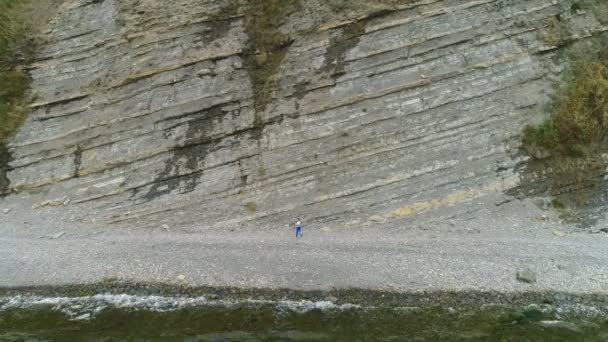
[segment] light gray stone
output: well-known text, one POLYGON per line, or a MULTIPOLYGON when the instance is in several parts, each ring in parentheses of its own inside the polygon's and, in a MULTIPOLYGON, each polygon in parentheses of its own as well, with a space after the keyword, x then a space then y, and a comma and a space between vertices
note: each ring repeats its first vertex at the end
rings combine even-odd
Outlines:
POLYGON ((561 329, 568 330, 572 332, 578 333, 582 332, 582 329, 574 323, 565 321, 560 321, 554 320, 556 321, 541 321, 537 323, 543 327, 553 329, 561 329))
POLYGON ((66 235, 66 232, 63 231, 55 234, 53 234, 48 236, 49 239, 58 239, 66 235))
POLYGON ((338 298, 334 296, 330 296, 326 297, 326 300, 330 302, 335 303, 338 301, 338 298))
POLYGON ((517 280, 527 283, 531 284, 536 282, 536 275, 534 272, 527 268, 516 271, 518 272, 517 273, 517 280))
POLYGON ((559 230, 555 230, 554 229, 553 234, 559 237, 563 237, 567 235, 565 232, 559 230))
POLYGON ((371 222, 378 223, 382 223, 386 222, 386 218, 378 215, 374 215, 369 218, 370 223, 371 222))

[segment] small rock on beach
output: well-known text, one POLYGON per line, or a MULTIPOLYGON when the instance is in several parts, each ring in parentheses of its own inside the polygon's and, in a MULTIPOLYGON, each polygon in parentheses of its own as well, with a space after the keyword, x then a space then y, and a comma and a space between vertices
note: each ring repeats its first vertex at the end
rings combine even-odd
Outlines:
POLYGON ((517 272, 517 280, 518 280, 525 283, 531 284, 536 282, 536 274, 532 271, 531 270, 526 268, 527 269, 522 269, 517 272))

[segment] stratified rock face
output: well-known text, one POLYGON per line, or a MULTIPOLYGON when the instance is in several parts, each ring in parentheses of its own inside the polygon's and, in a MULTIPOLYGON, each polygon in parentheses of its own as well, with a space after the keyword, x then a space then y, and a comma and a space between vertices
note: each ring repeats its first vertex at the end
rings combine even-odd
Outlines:
POLYGON ((35 101, 30 119, 10 145, 12 156, 8 177, 16 198, 26 193, 34 204, 59 198, 100 222, 143 226, 168 221, 174 225, 203 227, 247 225, 267 226, 299 216, 316 223, 392 220, 457 206, 517 187, 519 180, 515 167, 525 158, 518 153, 521 127, 540 118, 555 75, 563 70, 557 62, 565 46, 599 40, 607 29, 599 14, 582 9, 571 0, 425 0, 352 2, 343 13, 333 12, 341 1, 287 1, 292 8, 276 11, 247 7, 246 2, 201 0, 67 0, 50 27, 45 45, 31 71, 35 101), (257 25, 263 15, 285 15, 276 25, 257 25), (267 35, 282 40, 260 47, 255 44, 267 35))

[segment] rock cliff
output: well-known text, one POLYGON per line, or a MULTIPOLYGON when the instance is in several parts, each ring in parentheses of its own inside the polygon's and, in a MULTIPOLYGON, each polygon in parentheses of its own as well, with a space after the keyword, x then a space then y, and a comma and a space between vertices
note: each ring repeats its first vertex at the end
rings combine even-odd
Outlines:
POLYGON ((40 219, 57 218, 68 224, 97 224, 134 227, 268 227, 282 225, 298 216, 319 227, 415 220, 440 220, 466 213, 473 204, 492 208, 522 193, 523 165, 528 158, 520 149, 523 126, 542 120, 548 99, 571 51, 592 49, 608 41, 608 6, 598 1, 548 0, 422 0, 326 1, 316 0, 251 2, 234 0, 66 0, 44 34, 44 43, 29 70, 32 78, 32 114, 0 158, 6 169, 0 177, 0 185, 7 194, 1 202, 10 207, 24 206, 40 219))

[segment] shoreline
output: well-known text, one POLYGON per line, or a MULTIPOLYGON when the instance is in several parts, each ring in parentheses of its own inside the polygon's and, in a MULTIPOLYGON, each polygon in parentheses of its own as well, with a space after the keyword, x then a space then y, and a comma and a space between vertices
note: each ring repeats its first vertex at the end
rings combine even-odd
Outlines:
POLYGON ((608 294, 575 294, 542 292, 508 293, 467 291, 453 292, 425 291, 405 293, 396 293, 359 289, 320 291, 298 291, 283 289, 256 289, 181 287, 169 284, 141 284, 118 282, 50 287, 0 289, 0 327, 6 328, 0 339, 29 336, 35 338, 60 336, 67 340, 100 338, 100 332, 110 337, 125 336, 169 336, 173 339, 196 338, 202 340, 242 340, 246 339, 293 340, 380 340, 383 336, 390 340, 402 337, 422 336, 429 340, 437 340, 475 337, 490 341, 494 337, 512 336, 516 341, 528 336, 535 340, 554 336, 560 340, 574 340, 606 336, 605 321, 608 316, 608 294), (108 325, 116 328, 107 330, 108 325))
POLYGON ((204 298, 210 303, 267 303, 289 301, 327 302, 337 305, 352 305, 364 307, 431 307, 435 306, 448 307, 471 308, 487 305, 495 305, 513 307, 524 307, 530 305, 550 305, 556 307, 577 305, 596 308, 608 315, 608 292, 600 293, 577 293, 542 291, 507 292, 470 290, 456 291, 427 291, 391 292, 366 289, 333 289, 325 291, 309 291, 286 289, 234 288, 191 287, 171 284, 116 282, 109 281, 95 284, 77 284, 61 286, 0 287, 0 299, 19 297, 24 298, 58 298, 88 300, 100 295, 107 296, 122 295, 144 297, 183 299, 204 298))
POLYGON ((510 296, 526 298, 542 298, 533 293, 561 296, 589 296, 608 297, 608 259, 604 238, 584 234, 555 237, 550 232, 508 238, 509 232, 501 235, 474 236, 444 235, 438 237, 389 232, 356 232, 350 235, 333 232, 310 232, 301 240, 291 239, 291 235, 260 231, 255 236, 215 231, 197 234, 172 233, 160 234, 106 234, 93 237, 66 236, 56 239, 36 239, 29 237, 0 237, 0 293, 87 294, 110 289, 113 294, 122 289, 129 293, 146 295, 192 293, 224 293, 276 295, 299 298, 314 294, 317 299, 329 293, 349 291, 412 296, 427 294, 455 293, 461 296, 475 298, 466 294, 485 293, 491 298, 510 296), (532 269, 537 279, 532 284, 519 281, 516 275, 519 269, 532 269))

